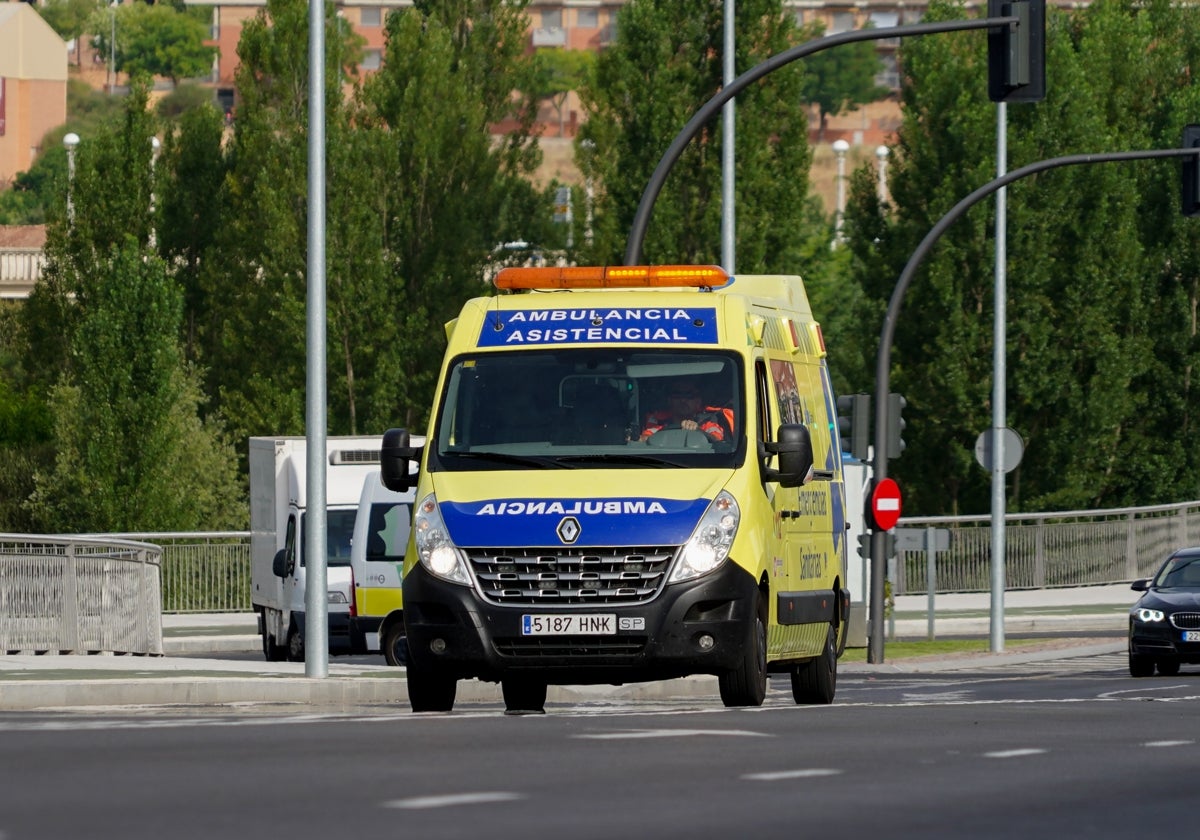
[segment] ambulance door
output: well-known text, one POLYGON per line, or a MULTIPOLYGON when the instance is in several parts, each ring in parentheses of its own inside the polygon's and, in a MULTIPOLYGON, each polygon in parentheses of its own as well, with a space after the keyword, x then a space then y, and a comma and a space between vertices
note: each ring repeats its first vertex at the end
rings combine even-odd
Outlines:
MULTIPOLYGON (((798 498, 799 489, 768 484, 768 494, 773 490, 772 502, 773 526, 770 541, 770 565, 769 576, 772 595, 789 591, 793 585, 794 574, 791 570, 796 565, 800 510, 798 498)), ((799 419, 798 392, 792 363, 779 359, 767 359, 758 372, 762 422, 764 426, 759 433, 763 440, 772 441, 780 423, 803 422, 799 419)), ((780 616, 778 621, 772 623, 769 634, 774 633, 787 618, 780 616)))

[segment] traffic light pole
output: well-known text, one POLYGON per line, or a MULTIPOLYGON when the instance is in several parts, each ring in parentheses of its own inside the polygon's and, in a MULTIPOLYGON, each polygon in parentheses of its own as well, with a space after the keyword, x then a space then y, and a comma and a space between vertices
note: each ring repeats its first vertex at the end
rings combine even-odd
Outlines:
POLYGON ((819 38, 793 47, 758 64, 724 87, 698 110, 675 138, 660 160, 644 190, 631 227, 624 259, 625 266, 641 264, 645 234, 652 208, 670 171, 690 141, 696 137, 704 126, 717 116, 724 104, 757 80, 794 61, 845 43, 1017 25, 1021 19, 1017 14, 998 17, 925 23, 885 28, 856 30, 819 38))
MULTIPOLYGON (((955 205, 929 232, 914 251, 894 287, 882 326, 876 364, 873 473, 876 483, 887 477, 888 454, 887 448, 890 414, 888 396, 890 385, 890 357, 900 306, 916 271, 933 245, 957 219, 978 202, 1010 183, 1039 172, 1064 166, 1179 157, 1200 157, 1200 146, 1174 149, 1073 155, 1039 161, 1017 169, 982 186, 955 205)), ((886 533, 872 527, 871 544, 868 663, 882 663, 885 596, 886 533)))

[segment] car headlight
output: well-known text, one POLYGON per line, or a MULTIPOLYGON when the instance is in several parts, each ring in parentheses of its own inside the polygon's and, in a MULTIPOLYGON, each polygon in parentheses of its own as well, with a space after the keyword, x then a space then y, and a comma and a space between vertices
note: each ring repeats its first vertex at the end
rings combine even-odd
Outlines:
POLYGON ((1165 619, 1164 612, 1156 609, 1142 608, 1138 608, 1135 613, 1138 620, 1144 623, 1160 622, 1165 619))
POLYGON ((740 521, 740 509, 734 497, 726 491, 721 491, 710 505, 690 538, 681 551, 667 583, 678 582, 691 579, 707 573, 718 567, 727 558, 740 521))
POLYGON ((470 581, 460 553, 450 539, 434 495, 430 494, 423 499, 417 509, 414 519, 415 544, 420 562, 430 572, 436 576, 448 581, 469 586, 470 581))
POLYGON ((332 604, 345 604, 349 603, 346 594, 339 590, 327 590, 327 603, 332 604))

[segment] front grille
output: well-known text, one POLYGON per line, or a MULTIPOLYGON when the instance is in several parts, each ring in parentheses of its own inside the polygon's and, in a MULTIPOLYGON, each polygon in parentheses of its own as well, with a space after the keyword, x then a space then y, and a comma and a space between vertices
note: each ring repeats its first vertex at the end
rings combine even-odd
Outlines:
POLYGON ((562 548, 505 548, 467 549, 468 558, 484 599, 493 604, 541 606, 572 605, 639 604, 652 600, 664 585, 666 574, 676 551, 676 547, 562 548))
POLYGON ((1178 629, 1187 630, 1193 630, 1200 629, 1200 612, 1177 612, 1170 616, 1171 623, 1178 629))
POLYGON ((570 657, 575 658, 585 657, 596 658, 633 657, 641 654, 647 642, 647 636, 595 636, 564 638, 542 637, 532 638, 528 637, 498 638, 493 642, 497 652, 504 656, 527 658, 570 657))

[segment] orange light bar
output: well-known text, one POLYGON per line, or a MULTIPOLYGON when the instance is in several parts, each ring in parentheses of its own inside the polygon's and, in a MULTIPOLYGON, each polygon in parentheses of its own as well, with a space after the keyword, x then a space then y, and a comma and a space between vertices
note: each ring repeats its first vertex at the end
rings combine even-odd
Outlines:
POLYGON ((726 272, 718 266, 696 266, 665 265, 655 266, 542 267, 538 268, 514 267, 502 269, 495 278, 494 285, 499 289, 578 289, 656 287, 718 287, 726 284, 729 278, 726 272))

